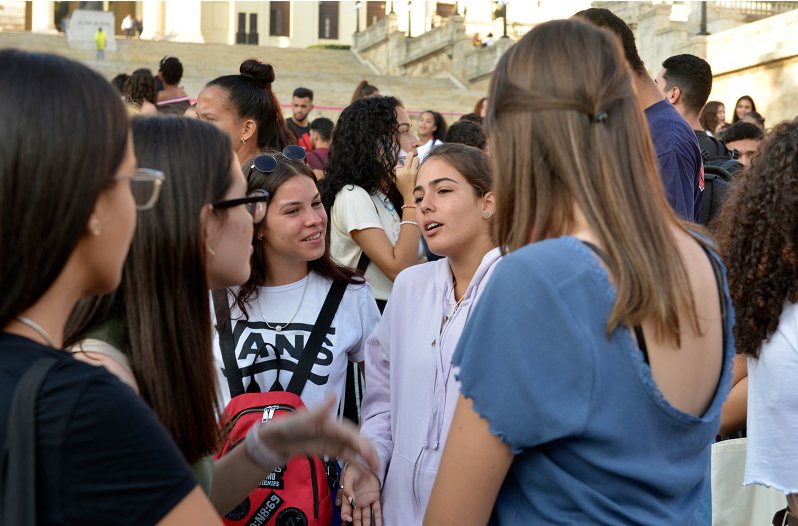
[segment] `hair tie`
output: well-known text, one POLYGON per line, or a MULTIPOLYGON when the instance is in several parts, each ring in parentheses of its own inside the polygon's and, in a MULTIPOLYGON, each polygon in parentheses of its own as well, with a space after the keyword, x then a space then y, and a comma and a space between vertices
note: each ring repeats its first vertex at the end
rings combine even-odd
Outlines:
POLYGON ((603 123, 607 120, 608 116, 609 115, 605 112, 600 112, 595 115, 594 116, 592 120, 597 123, 603 123))

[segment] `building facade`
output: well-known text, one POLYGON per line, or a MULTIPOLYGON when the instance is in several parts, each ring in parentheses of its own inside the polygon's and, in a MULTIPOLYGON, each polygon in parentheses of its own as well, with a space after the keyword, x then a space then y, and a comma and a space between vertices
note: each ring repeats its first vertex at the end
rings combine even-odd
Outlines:
MULTIPOLYGON (((126 15, 131 14, 143 23, 143 39, 163 39, 175 41, 229 44, 246 44, 283 47, 305 47, 317 45, 352 45, 354 34, 378 23, 389 14, 394 14, 398 29, 410 37, 418 37, 440 26, 451 16, 463 16, 468 34, 480 34, 483 39, 507 36, 517 39, 540 21, 569 16, 573 11, 590 5, 588 0, 565 2, 553 0, 471 0, 451 1, 411 0, 361 1, 348 0, 334 1, 303 0, 287 1, 215 1, 183 0, 179 1, 149 0, 133 2, 59 2, 36 0, 30 2, 0 2, 0 12, 14 13, 16 26, 7 28, 40 32, 54 32, 74 9, 100 9, 114 12, 118 26, 126 15)), ((123 35, 121 29, 117 27, 117 35, 123 35)))

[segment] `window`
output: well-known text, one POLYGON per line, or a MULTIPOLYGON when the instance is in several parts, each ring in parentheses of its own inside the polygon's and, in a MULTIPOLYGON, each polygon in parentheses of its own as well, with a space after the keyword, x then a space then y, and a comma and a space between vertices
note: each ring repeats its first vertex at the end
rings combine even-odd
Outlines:
POLYGON ((272 36, 290 36, 290 1, 271 1, 269 10, 270 16, 269 24, 270 28, 269 33, 272 36))
POLYGON ((367 27, 377 23, 381 20, 386 17, 386 2, 378 1, 367 1, 367 18, 366 23, 367 27))
POLYGON ((319 28, 318 35, 319 39, 338 39, 339 11, 339 1, 319 1, 319 28))
POLYGON ((456 14, 456 5, 453 3, 436 2, 436 14, 442 18, 446 18, 452 16, 456 14))

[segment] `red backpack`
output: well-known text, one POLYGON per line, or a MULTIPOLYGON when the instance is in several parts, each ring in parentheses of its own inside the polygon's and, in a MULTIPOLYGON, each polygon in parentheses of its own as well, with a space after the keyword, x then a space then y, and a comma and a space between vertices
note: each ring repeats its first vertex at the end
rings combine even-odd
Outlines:
MULTIPOLYGON (((224 516, 224 523, 231 526, 328 526, 332 519, 332 497, 327 480, 326 463, 319 457, 296 455, 290 459, 286 466, 279 467, 265 477, 241 504, 224 516)), ((247 393, 234 397, 224 411, 222 422, 229 426, 220 452, 216 455, 218 459, 243 441, 249 428, 257 422, 266 422, 289 413, 294 413, 306 409, 300 397, 293 393, 283 392, 247 393)))
MULTIPOLYGON (((232 398, 222 416, 221 422, 224 438, 221 450, 216 455, 217 460, 242 442, 251 426, 260 421, 266 423, 287 414, 306 410, 300 397, 347 286, 347 282, 335 280, 332 284, 286 390, 261 393, 245 393, 241 373, 237 364, 227 290, 218 290, 213 293, 221 353, 232 398)), ((296 455, 264 478, 242 503, 223 517, 225 524, 232 526, 329 526, 332 520, 332 496, 328 480, 326 463, 319 457, 296 455)))

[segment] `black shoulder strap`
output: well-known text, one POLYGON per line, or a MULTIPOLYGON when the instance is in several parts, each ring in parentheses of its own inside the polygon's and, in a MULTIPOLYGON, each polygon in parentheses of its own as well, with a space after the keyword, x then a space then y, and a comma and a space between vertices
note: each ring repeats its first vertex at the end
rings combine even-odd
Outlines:
POLYGON ((710 260, 716 284, 719 299, 722 324, 723 338, 723 345, 724 353, 726 347, 727 315, 727 308, 724 290, 722 273, 720 268, 720 264, 708 247, 702 244, 702 247, 710 260))
POLYGON ((235 345, 232 328, 232 322, 227 289, 217 289, 212 291, 212 295, 216 318, 216 329, 219 335, 219 343, 225 370, 224 371, 230 392, 231 399, 245 392, 241 372, 239 368, 235 354, 235 345))
POLYGON ((698 223, 705 226, 708 224, 713 214, 713 200, 715 176, 705 172, 704 177, 704 189, 701 195, 701 203, 699 209, 698 223))
POLYGON ((39 389, 45 377, 58 362, 55 358, 48 357, 40 359, 30 366, 20 379, 12 397, 2 457, 0 461, 0 473, 5 473, 4 488, 2 499, 2 524, 14 524, 22 526, 33 526, 36 522, 36 489, 35 484, 36 466, 36 407, 39 389))
POLYGON ((339 305, 348 285, 347 281, 335 280, 330 288, 313 329, 303 350, 299 361, 286 390, 300 396, 308 379, 327 332, 330 327, 339 305))
MULTIPOLYGON (((646 364, 649 364, 649 359, 647 346, 641 325, 635 325, 633 328, 639 347, 643 355, 646 364)), ((591 242, 581 240, 582 243, 589 248, 609 267, 609 263, 608 258, 604 252, 604 251, 591 242)))
POLYGON ((363 251, 362 251, 356 267, 359 272, 364 276, 367 268, 370 263, 370 259, 368 255, 363 251))

